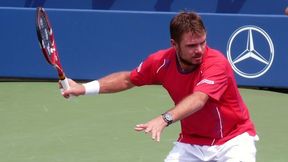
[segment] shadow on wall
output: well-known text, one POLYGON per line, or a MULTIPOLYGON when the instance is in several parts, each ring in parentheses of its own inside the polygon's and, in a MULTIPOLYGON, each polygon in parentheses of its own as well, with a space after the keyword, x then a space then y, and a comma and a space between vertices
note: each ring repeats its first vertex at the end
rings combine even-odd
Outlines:
POLYGON ((246 1, 247 0, 218 0, 216 11, 216 13, 238 13, 241 9, 246 1))
MULTIPOLYGON (((116 0, 91 0, 92 2, 92 9, 109 10, 113 5, 116 0)), ((157 1, 154 7, 155 11, 171 11, 171 6, 173 2, 173 0, 157 0, 157 1)), ((46 0, 26 0, 24 6, 27 7, 33 7, 44 6, 46 0)))
POLYGON ((278 0, 274 2, 257 0, 252 1, 242 0, 212 0, 208 3, 203 1, 185 1, 181 2, 173 0, 155 0, 139 1, 139 3, 131 0, 81 0, 83 1, 76 0, 70 1, 69 5, 65 0, 19 0, 18 4, 14 2, 0 0, 0 6, 15 6, 19 6, 24 1, 24 7, 35 7, 48 5, 49 7, 52 4, 53 7, 59 8, 60 6, 70 8, 82 8, 102 10, 108 10, 112 9, 121 10, 130 10, 139 9, 140 5, 141 10, 154 11, 167 11, 165 12, 174 11, 178 11, 183 9, 183 7, 189 10, 195 10, 200 12, 219 13, 230 13, 263 14, 284 14, 286 5, 288 4, 288 0, 278 0), (259 4, 260 2, 263 7, 259 8, 254 6, 259 4))
MULTIPOLYGON (((216 13, 238 13, 241 8, 246 1, 247 0, 218 0, 217 3, 216 13)), ((92 4, 92 9, 98 9, 105 10, 109 10, 113 5, 116 0, 91 0, 92 4)), ((156 5, 155 3, 154 10, 157 11, 171 11, 171 6, 174 0, 157 0, 156 5)), ((33 7, 44 6, 46 0, 26 0, 25 3, 24 7, 33 7)))
MULTIPOLYGON (((219 13, 235 13, 239 12, 246 0, 218 0, 216 12, 219 13)), ((110 9, 113 4, 116 1, 114 0, 92 0, 92 8, 95 9, 110 9)), ((174 0, 157 0, 157 1, 154 7, 155 11, 171 11, 171 6, 174 0)))
POLYGON ((24 6, 25 7, 33 7, 44 6, 46 0, 26 0, 24 6))
POLYGON ((115 0, 92 0, 92 8, 94 9, 109 10, 113 4, 114 4, 115 0))

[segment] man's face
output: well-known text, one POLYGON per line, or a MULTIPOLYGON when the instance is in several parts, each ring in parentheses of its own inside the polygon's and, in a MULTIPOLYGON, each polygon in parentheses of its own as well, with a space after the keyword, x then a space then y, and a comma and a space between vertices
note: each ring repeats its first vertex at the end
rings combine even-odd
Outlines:
POLYGON ((180 62, 180 64, 182 64, 185 66, 193 66, 198 65, 202 63, 202 59, 205 52, 206 46, 206 34, 198 35, 192 35, 191 31, 183 34, 180 43, 175 42, 172 38, 171 43, 174 48, 175 48, 178 55, 178 59, 180 62))

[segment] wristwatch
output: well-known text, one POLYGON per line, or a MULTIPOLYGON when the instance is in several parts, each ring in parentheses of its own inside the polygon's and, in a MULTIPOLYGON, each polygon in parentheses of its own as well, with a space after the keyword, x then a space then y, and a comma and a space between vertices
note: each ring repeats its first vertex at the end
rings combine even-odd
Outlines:
POLYGON ((168 127, 171 123, 172 125, 173 119, 172 114, 168 112, 164 112, 166 113, 161 114, 163 119, 167 124, 168 127))

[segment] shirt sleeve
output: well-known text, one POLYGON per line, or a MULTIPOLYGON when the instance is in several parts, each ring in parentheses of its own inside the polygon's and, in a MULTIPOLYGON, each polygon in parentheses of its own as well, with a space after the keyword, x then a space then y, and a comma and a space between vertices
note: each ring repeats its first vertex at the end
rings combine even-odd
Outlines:
POLYGON ((200 91, 205 93, 215 100, 219 101, 221 97, 226 90, 228 86, 228 76, 225 63, 216 63, 210 66, 205 69, 203 69, 202 74, 201 80, 199 81, 194 89, 194 91, 200 91))
POLYGON ((154 69, 155 69, 153 63, 154 63, 152 55, 151 57, 150 55, 147 59, 140 63, 138 67, 131 71, 130 75, 130 79, 133 84, 137 86, 149 85, 153 84, 157 84, 156 77, 156 73, 154 69))

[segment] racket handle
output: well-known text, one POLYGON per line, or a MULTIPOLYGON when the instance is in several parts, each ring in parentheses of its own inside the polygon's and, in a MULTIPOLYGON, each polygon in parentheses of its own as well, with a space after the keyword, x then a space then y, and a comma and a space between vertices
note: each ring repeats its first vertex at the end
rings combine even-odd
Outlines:
MULTIPOLYGON (((61 91, 62 94, 63 92, 63 90, 68 90, 70 87, 68 81, 68 80, 66 77, 64 80, 60 80, 61 86, 62 84, 63 89, 59 90, 61 91)), ((69 95, 68 99, 70 99, 74 97, 73 95, 69 95)))
POLYGON ((68 81, 68 80, 66 77, 65 79, 60 81, 62 86, 64 90, 66 90, 70 88, 68 81))

